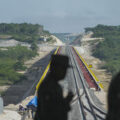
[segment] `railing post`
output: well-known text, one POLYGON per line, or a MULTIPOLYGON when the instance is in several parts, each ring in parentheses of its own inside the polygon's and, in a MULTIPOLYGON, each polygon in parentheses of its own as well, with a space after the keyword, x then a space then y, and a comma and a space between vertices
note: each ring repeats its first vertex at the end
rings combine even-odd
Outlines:
POLYGON ((0 99, 0 115, 3 111, 3 100, 1 96, 0 99))

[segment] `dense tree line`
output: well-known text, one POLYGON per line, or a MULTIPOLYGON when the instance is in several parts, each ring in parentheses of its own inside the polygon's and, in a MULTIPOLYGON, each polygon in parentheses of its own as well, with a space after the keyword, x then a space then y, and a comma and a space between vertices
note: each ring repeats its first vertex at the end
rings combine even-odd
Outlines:
POLYGON ((25 70, 27 68, 24 66, 24 62, 29 59, 36 56, 37 54, 37 53, 36 49, 32 50, 33 49, 29 49, 26 47, 18 45, 19 46, 13 47, 9 47, 5 50, 0 50, 0 85, 8 84, 12 84, 20 81, 23 79, 23 76, 25 79, 24 75, 23 75, 19 73, 15 71, 18 71, 25 70))
POLYGON ((31 42, 36 41, 40 39, 40 36, 45 35, 50 35, 50 34, 49 32, 44 30, 42 25, 36 24, 30 24, 26 23, 18 24, 10 23, 12 24, 1 23, 0 26, 0 35, 8 35, 13 36, 11 37, 19 41, 33 43, 31 42))
POLYGON ((104 38, 112 36, 118 36, 120 33, 120 26, 112 26, 102 25, 101 24, 97 25, 97 26, 93 28, 87 27, 89 28, 85 28, 85 32, 91 31, 94 32, 93 37, 106 37, 104 38))
POLYGON ((36 25, 24 23, 22 24, 16 24, 10 23, 12 24, 1 23, 0 26, 0 33, 5 33, 9 34, 9 33, 24 34, 29 35, 33 34, 37 34, 40 27, 42 33, 43 29, 43 26, 36 24, 36 25))
POLYGON ((94 33, 93 36, 94 37, 102 37, 106 40, 100 42, 96 47, 95 51, 94 49, 93 51, 93 55, 101 59, 102 60, 106 61, 105 65, 102 67, 105 68, 114 75, 118 72, 120 71, 120 26, 109 26, 103 25, 99 25, 93 28, 85 28, 86 32, 91 31, 94 33))

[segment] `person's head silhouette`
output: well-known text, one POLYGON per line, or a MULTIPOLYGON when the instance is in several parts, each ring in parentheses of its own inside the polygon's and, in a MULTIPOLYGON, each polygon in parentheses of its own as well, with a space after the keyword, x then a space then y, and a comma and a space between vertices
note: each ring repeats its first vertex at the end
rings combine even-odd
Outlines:
POLYGON ((108 97, 108 112, 106 120, 119 120, 120 118, 120 73, 118 73, 112 80, 109 88, 108 97))
POLYGON ((50 75, 51 73, 52 77, 53 75, 56 80, 60 80, 64 78, 66 74, 67 68, 72 66, 69 65, 69 60, 68 56, 60 55, 52 55, 51 59, 50 70, 50 75))

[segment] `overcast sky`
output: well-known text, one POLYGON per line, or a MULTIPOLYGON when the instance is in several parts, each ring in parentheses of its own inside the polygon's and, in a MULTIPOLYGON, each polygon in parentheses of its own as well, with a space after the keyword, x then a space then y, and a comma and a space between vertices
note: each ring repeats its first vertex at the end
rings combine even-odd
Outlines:
POLYGON ((49 30, 51 32, 76 32, 78 33, 84 30, 85 27, 89 27, 94 26, 98 24, 117 25, 120 25, 120 0, 0 0, 0 23, 2 22, 6 22, 10 23, 12 22, 19 23, 23 22, 34 23, 38 23, 44 25, 45 29, 49 30))

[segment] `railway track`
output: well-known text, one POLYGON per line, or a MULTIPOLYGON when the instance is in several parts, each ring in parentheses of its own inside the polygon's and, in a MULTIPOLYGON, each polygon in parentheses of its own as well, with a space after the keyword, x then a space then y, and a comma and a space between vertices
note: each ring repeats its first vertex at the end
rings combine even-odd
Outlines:
POLYGON ((75 89, 79 103, 79 107, 81 118, 79 119, 84 120, 104 120, 105 118, 105 114, 106 116, 105 112, 103 112, 100 108, 96 106, 90 97, 89 91, 88 90, 88 86, 86 82, 85 81, 79 66, 78 63, 75 58, 76 58, 74 53, 72 49, 73 48, 67 47, 67 51, 71 59, 71 61, 70 61, 72 66, 74 66, 74 68, 72 70, 73 75, 75 82, 75 87, 76 87, 75 89), (82 96, 81 94, 82 92, 82 96))
MULTIPOLYGON (((95 105, 91 98, 89 94, 89 88, 87 83, 84 79, 83 75, 80 69, 80 67, 77 60, 76 59, 75 54, 72 48, 70 47, 66 47, 66 51, 68 56, 70 56, 71 59, 70 60, 71 65, 74 66, 73 69, 72 68, 70 74, 74 74, 73 75, 75 86, 75 91, 77 95, 77 100, 74 101, 75 102, 77 101, 79 104, 79 111, 80 117, 76 118, 82 120, 104 120, 106 114, 101 109, 95 105)), ((28 113, 26 113, 22 118, 22 120, 25 120, 28 115, 28 113)))

